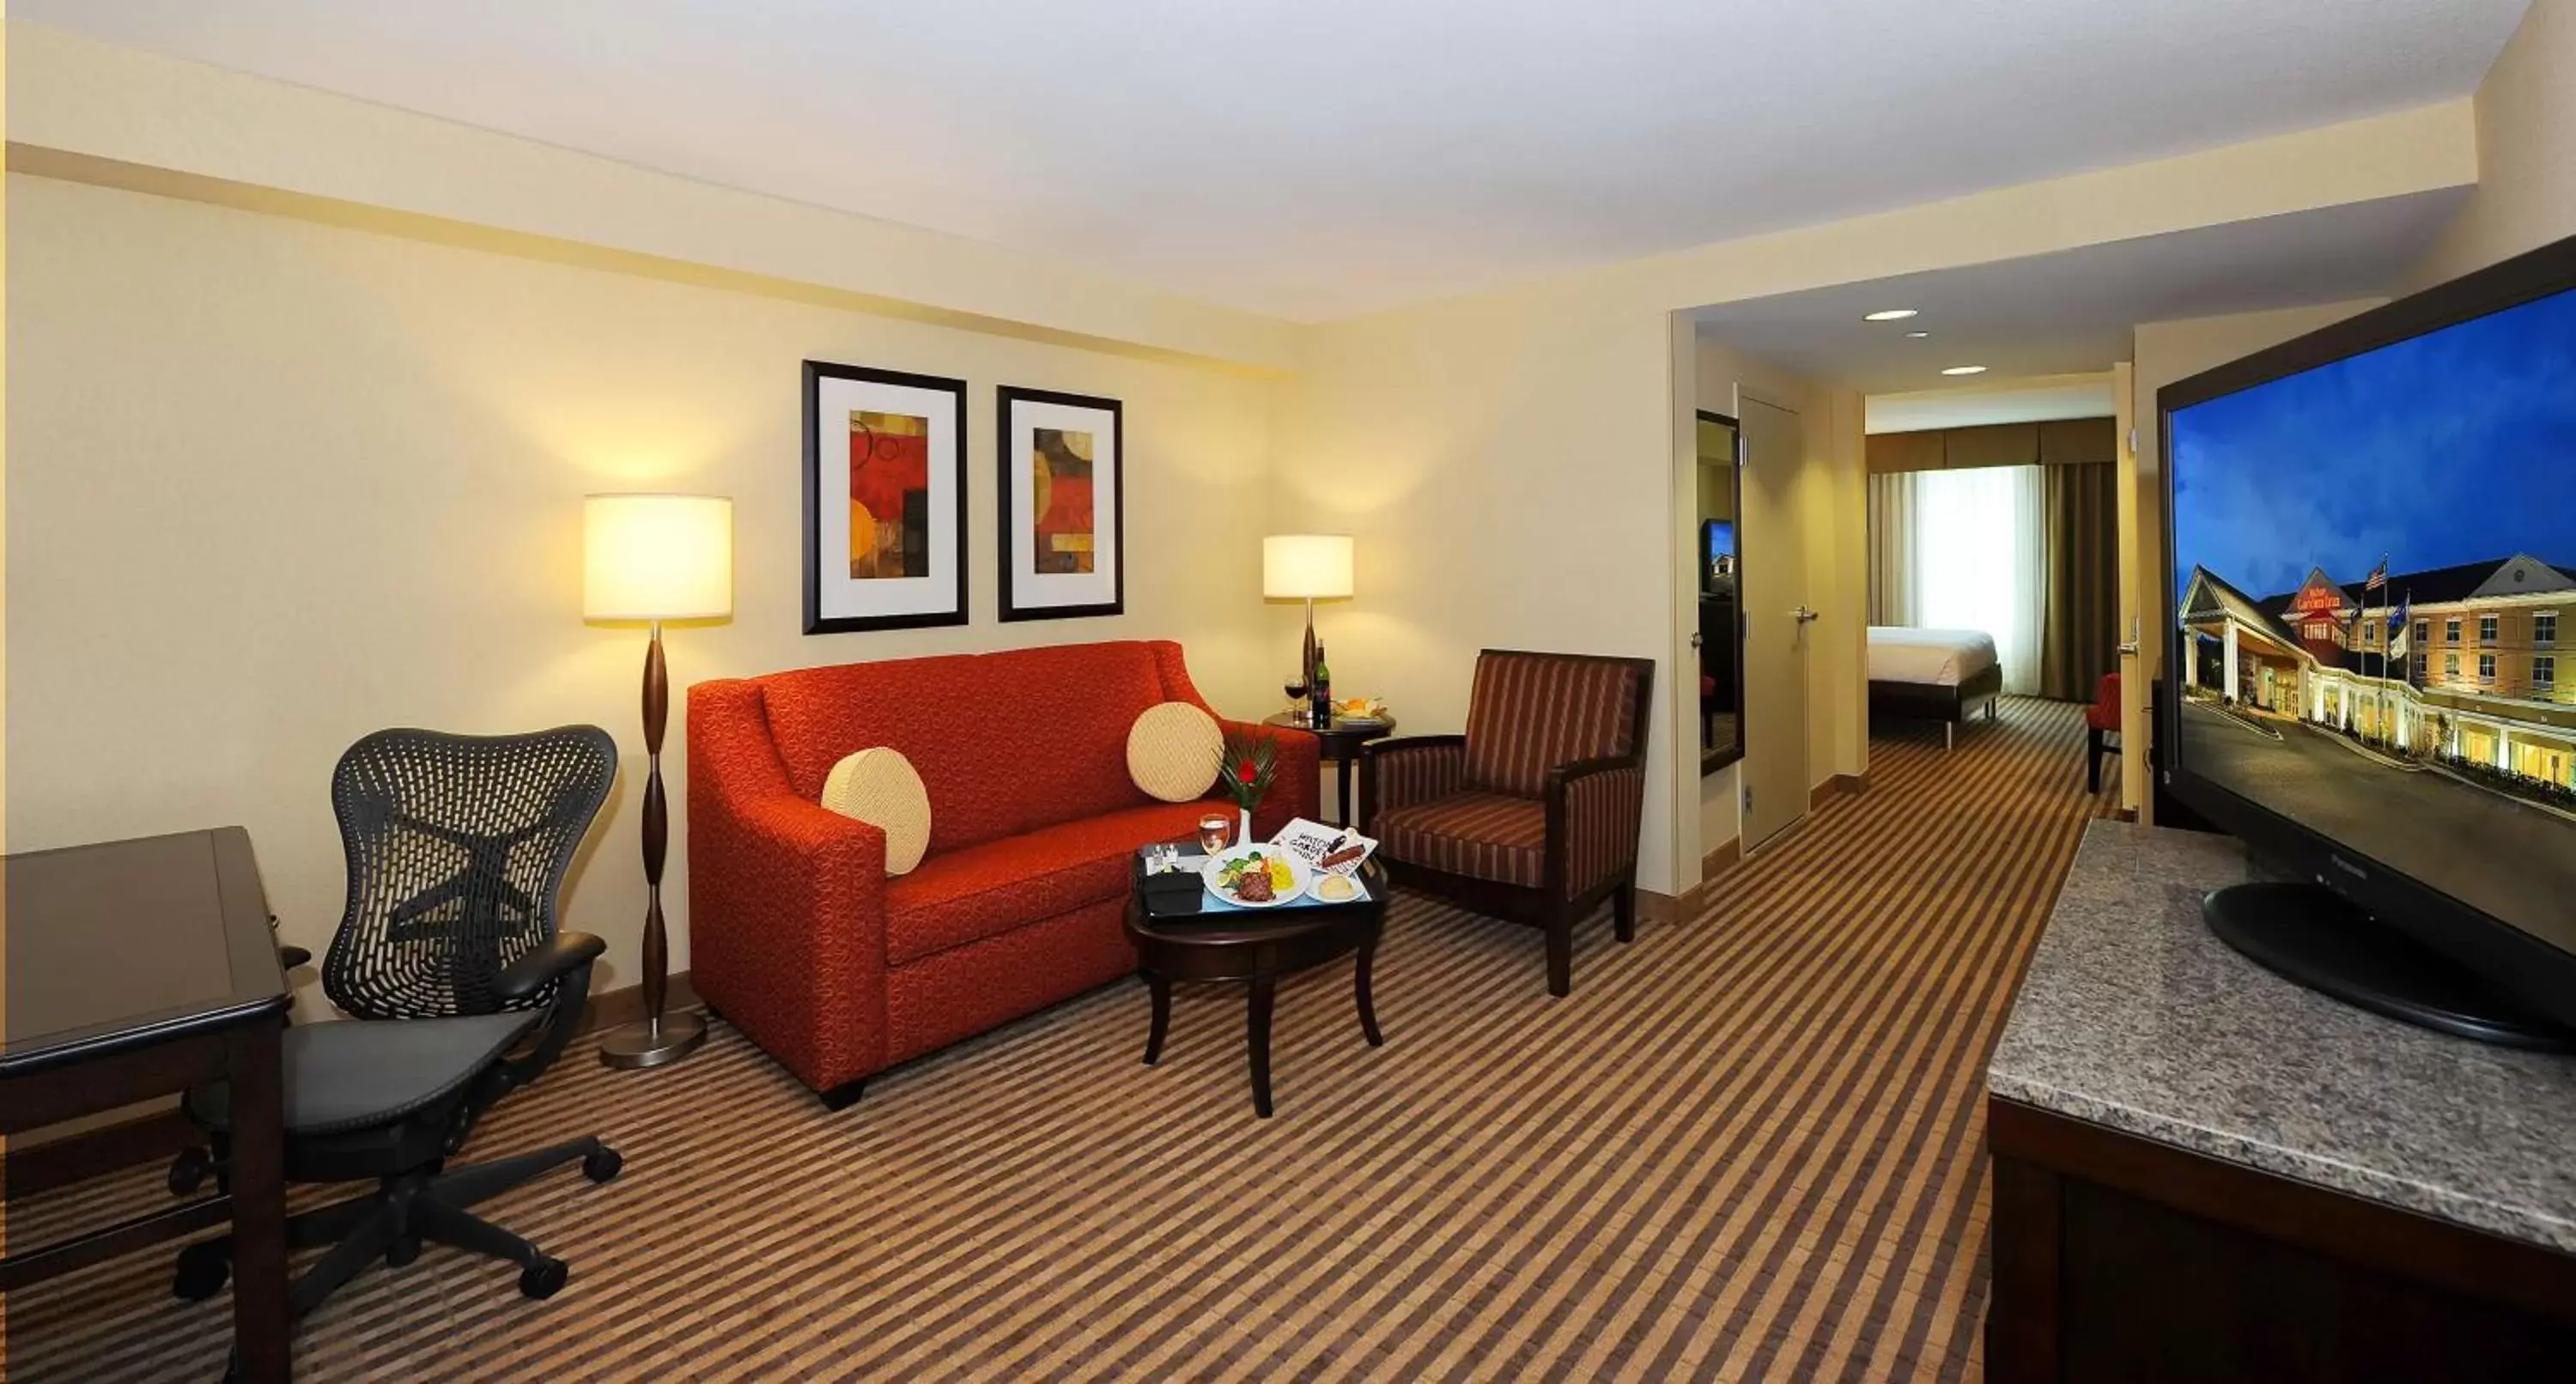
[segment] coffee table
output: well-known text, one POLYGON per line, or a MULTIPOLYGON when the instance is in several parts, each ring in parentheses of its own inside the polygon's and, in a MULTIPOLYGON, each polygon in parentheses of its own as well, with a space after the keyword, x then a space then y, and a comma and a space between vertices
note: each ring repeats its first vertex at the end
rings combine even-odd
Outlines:
POLYGON ((1345 904, 1301 903, 1266 909, 1226 909, 1189 913, 1159 911, 1141 888, 1131 891, 1125 931, 1139 958, 1139 973, 1151 992, 1152 1016, 1143 1063, 1157 1065, 1168 1033, 1171 985, 1176 981, 1246 981, 1249 987, 1247 1041, 1254 1107, 1259 1117, 1271 1117, 1270 1035, 1277 980, 1355 953, 1355 1001, 1364 1038, 1372 1046, 1383 1045, 1370 994, 1373 955, 1381 933, 1390 886, 1383 866, 1373 858, 1359 872, 1368 898, 1345 904))

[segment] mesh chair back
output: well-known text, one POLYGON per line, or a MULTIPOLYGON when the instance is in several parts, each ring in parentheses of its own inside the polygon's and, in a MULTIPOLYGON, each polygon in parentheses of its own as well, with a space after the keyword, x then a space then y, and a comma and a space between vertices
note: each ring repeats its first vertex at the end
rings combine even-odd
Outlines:
POLYGON ((346 909, 324 960, 324 992, 342 1011, 361 1019, 441 1017, 540 1007, 552 999, 551 989, 505 1007, 490 988, 503 968, 553 937, 564 876, 613 784, 617 754, 613 738, 595 726, 569 726, 530 734, 478 737, 409 729, 381 730, 358 741, 341 757, 333 778, 333 802, 344 845, 348 880, 346 909))

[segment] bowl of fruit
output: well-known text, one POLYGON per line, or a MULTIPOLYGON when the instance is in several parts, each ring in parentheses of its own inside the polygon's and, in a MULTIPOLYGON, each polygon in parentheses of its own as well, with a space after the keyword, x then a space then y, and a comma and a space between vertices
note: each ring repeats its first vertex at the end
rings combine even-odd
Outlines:
POLYGON ((1230 848, 1211 856, 1202 871, 1207 890, 1221 901, 1238 906, 1256 908, 1275 907, 1300 897, 1310 885, 1310 868, 1285 849, 1274 845, 1248 844, 1230 848))

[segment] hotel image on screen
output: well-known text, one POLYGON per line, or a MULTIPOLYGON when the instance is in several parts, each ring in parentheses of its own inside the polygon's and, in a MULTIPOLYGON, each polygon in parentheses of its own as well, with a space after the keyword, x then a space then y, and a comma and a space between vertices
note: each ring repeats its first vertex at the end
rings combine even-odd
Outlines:
POLYGON ((2180 763, 2223 788, 2564 949, 2576 943, 2576 670, 2560 632, 2576 619, 2576 289, 2172 411, 2170 418, 2180 763))

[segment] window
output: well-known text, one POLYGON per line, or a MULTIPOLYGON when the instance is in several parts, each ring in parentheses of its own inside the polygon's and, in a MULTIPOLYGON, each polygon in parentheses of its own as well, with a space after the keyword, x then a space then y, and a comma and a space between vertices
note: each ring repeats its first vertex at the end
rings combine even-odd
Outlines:
POLYGON ((2494 615, 2479 616, 2479 630, 2478 637, 2480 643, 2489 644, 2495 643, 2498 638, 2498 617, 2494 615))
POLYGON ((2418 645, 2429 643, 2431 638, 2429 620, 2419 620, 2413 623, 2412 641, 2418 645))
POLYGON ((2422 652, 2415 652, 2409 660, 2412 667, 2412 681, 2419 686, 2425 682, 2429 675, 2429 655, 2422 652))
POLYGON ((2445 626, 2445 641, 2454 644, 2460 642, 2462 635, 2462 620, 2456 616, 2446 619, 2445 626))
POLYGON ((2366 647, 2373 648, 2378 647, 2378 626, 2376 621, 2366 621, 2363 628, 2363 642, 2366 647))
POLYGON ((2554 647, 2558 617, 2555 611, 2536 612, 2533 618, 2533 641, 2536 647, 2554 647))
POLYGON ((2531 681, 2535 690, 2546 690, 2554 688, 2554 655, 2536 655, 2533 660, 2531 681))
POLYGON ((2446 678, 2455 679, 2459 676, 2459 656, 2455 653, 2444 655, 2444 674, 2446 678))
POLYGON ((2493 682, 2495 675, 2495 655, 2491 653, 2480 653, 2478 657, 2478 677, 2481 682, 2493 682))

